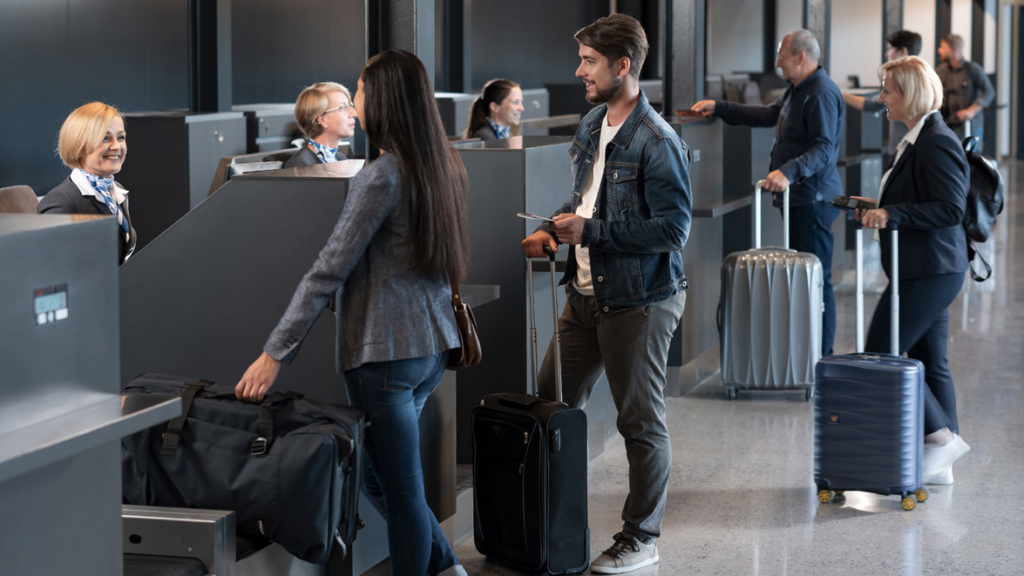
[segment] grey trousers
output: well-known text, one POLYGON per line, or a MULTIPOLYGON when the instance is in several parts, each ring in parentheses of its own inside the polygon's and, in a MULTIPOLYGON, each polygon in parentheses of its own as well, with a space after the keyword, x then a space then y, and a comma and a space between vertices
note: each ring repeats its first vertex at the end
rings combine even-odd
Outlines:
MULTIPOLYGON (((616 422, 618 430, 624 439, 629 467, 629 491, 622 513, 624 531, 648 543, 660 536, 671 467, 671 449, 665 413, 664 393, 669 345, 685 306, 685 292, 677 293, 670 298, 647 306, 606 314, 599 314, 595 297, 581 295, 570 284, 567 288, 567 304, 559 319, 562 365, 563 399, 568 405, 583 408, 603 370, 607 373, 610 389, 618 414, 616 422)), ((540 395, 548 399, 555 399, 553 339, 544 358, 539 376, 540 395)))

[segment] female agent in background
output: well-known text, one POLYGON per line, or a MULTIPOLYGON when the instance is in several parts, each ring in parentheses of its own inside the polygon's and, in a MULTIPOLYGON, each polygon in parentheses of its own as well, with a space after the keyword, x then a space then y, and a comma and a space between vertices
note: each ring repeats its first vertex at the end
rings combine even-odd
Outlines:
POLYGON ((282 362, 291 362, 308 332, 334 294, 338 292, 336 362, 344 377, 350 404, 363 410, 371 423, 364 440, 368 462, 364 492, 387 520, 392 572, 395 576, 465 575, 426 501, 420 457, 418 419, 427 397, 437 386, 446 367, 448 351, 459 346, 449 284, 464 279, 469 255, 466 170, 445 135, 429 79, 421 62, 412 53, 389 49, 370 59, 362 70, 354 105, 369 140, 380 148, 381 156, 367 165, 353 178, 340 219, 321 253, 300 283, 284 315, 264 346, 264 352, 248 369, 236 387, 237 397, 258 402, 275 380, 282 362))
POLYGON ((351 102, 351 95, 348 89, 340 84, 332 82, 322 82, 304 89, 297 98, 294 114, 300 128, 307 137, 307 143, 283 165, 287 168, 339 161, 347 158, 338 152, 338 148, 342 139, 351 137, 354 133, 356 115, 351 102))
POLYGON ((877 209, 856 211, 865 228, 880 230, 897 223, 899 231, 899 278, 892 278, 890 268, 892 244, 891 233, 875 234, 882 246, 882 263, 890 282, 877 307, 867 336, 866 351, 889 351, 891 282, 899 282, 900 305, 899 340, 901 351, 925 364, 925 442, 921 480, 926 484, 953 484, 951 465, 970 450, 959 434, 954 386, 946 354, 949 328, 949 307, 960 291, 968 267, 966 237, 962 226, 970 177, 966 156, 958 139, 939 114, 944 89, 935 71, 921 58, 910 56, 883 64, 879 73, 884 86, 877 100, 887 108, 889 120, 906 123, 908 133, 898 145, 894 166, 883 175, 877 209))
POLYGON ((466 138, 478 138, 482 140, 492 140, 508 138, 512 127, 520 124, 521 115, 524 110, 522 92, 518 84, 506 79, 495 79, 488 82, 484 87, 480 96, 475 99, 471 109, 468 125, 465 135, 466 138))
POLYGON ((136 232, 131 224, 126 189, 114 181, 114 175, 121 170, 127 150, 124 120, 119 110, 100 102, 92 102, 75 109, 63 123, 59 135, 58 152, 63 163, 73 170, 70 177, 45 195, 38 206, 38 213, 64 214, 112 215, 116 224, 119 249, 119 263, 123 263, 131 256, 136 244, 136 232))

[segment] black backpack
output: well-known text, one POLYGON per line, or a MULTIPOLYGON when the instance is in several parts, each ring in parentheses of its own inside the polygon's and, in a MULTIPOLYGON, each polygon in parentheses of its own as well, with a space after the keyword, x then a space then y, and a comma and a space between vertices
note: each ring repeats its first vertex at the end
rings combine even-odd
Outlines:
POLYGON ((969 260, 972 264, 970 268, 972 278, 979 283, 991 277, 992 268, 976 250, 972 242, 984 242, 988 240, 996 217, 1003 210, 1004 184, 996 162, 985 158, 975 151, 978 143, 978 137, 968 137, 962 142, 967 158, 970 171, 970 183, 964 220, 962 224, 966 232, 969 260), (976 255, 986 270, 986 274, 983 278, 975 272, 973 265, 976 255))

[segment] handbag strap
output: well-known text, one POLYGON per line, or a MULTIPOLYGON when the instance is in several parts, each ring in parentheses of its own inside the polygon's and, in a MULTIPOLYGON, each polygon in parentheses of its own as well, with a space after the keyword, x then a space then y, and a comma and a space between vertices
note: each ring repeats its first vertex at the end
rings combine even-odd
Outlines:
POLYGON ((166 457, 174 457, 176 454, 176 449, 180 439, 180 435, 191 409, 194 400, 199 391, 215 383, 204 379, 189 383, 182 395, 182 410, 181 415, 170 421, 165 431, 162 436, 163 440, 161 454, 166 457))
POLYGON ((260 404, 260 408, 257 417, 257 437, 253 442, 250 449, 251 455, 258 457, 264 456, 268 451, 274 439, 273 413, 272 406, 282 401, 287 402, 302 399, 305 395, 295 392, 288 391, 283 393, 274 393, 266 396, 260 404))
POLYGON ((992 274, 992 266, 987 262, 983 256, 975 247, 972 240, 968 239, 968 254, 970 275, 975 282, 983 282, 989 279, 992 274), (973 263, 976 256, 981 262, 986 271, 986 275, 982 277, 975 271, 973 263))
POLYGON ((458 285, 451 280, 451 276, 449 276, 449 280, 452 296, 452 303, 454 311, 457 313, 464 311, 467 305, 462 301, 458 285))

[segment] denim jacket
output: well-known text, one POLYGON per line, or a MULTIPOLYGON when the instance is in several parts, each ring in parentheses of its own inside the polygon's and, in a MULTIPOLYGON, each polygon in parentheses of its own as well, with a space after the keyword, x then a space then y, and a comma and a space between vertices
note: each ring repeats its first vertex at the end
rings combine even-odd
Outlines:
MULTIPOLYGON (((643 306, 666 299, 687 287, 681 251, 687 238, 691 221, 690 160, 688 148, 668 125, 650 106, 642 90, 638 102, 605 151, 605 172, 599 189, 595 215, 584 223, 582 246, 590 248, 590 263, 598 309, 605 313, 643 306)), ((575 213, 592 167, 607 106, 599 105, 583 118, 569 152, 573 164, 571 197, 555 214, 575 213)), ((570 247, 567 270, 560 282, 564 284, 575 278, 577 271, 575 247, 570 247)), ((537 229, 552 232, 545 223, 537 229)))

